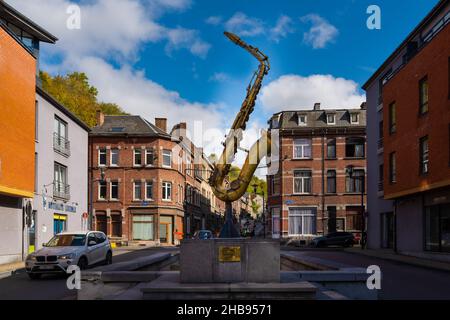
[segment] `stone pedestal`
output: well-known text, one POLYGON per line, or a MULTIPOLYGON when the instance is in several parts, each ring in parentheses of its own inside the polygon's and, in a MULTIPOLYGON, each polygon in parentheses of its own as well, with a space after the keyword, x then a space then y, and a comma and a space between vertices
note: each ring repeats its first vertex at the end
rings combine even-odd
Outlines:
POLYGON ((239 283, 243 282, 252 283, 276 283, 280 281, 280 246, 278 240, 246 239, 236 238, 232 239, 195 240, 189 239, 181 241, 180 258, 180 275, 182 283, 239 283))

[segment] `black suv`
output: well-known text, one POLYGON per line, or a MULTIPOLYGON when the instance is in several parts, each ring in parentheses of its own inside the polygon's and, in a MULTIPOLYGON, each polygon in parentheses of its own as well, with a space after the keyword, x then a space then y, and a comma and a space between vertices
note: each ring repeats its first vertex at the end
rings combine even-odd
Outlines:
POLYGON ((355 241, 354 235, 352 233, 346 232, 334 232, 324 236, 313 239, 312 244, 313 246, 318 247, 337 246, 350 247, 354 245, 355 241))

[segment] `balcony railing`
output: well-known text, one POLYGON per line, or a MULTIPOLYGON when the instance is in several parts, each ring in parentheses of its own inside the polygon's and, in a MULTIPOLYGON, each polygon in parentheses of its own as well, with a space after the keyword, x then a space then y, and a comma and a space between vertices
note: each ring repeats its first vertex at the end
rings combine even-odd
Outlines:
POLYGON ((378 181, 378 190, 379 192, 384 191, 384 181, 380 181, 379 183, 378 181))
POLYGON ((70 141, 56 133, 54 133, 53 138, 53 142, 54 150, 66 156, 70 156, 70 141))
POLYGON ((54 184, 53 196, 59 198, 67 200, 71 199, 70 198, 70 186, 64 183, 57 181, 55 181, 54 184))
POLYGON ((384 143, 383 139, 384 138, 378 140, 378 142, 377 147, 378 145, 378 150, 383 149, 384 143))

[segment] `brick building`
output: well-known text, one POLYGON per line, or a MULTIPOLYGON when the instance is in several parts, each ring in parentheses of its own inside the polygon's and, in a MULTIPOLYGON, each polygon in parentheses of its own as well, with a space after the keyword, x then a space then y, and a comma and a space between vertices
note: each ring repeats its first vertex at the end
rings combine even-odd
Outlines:
MULTIPOLYGON (((378 139, 379 144, 371 143, 368 148, 379 154, 379 166, 378 173, 371 181, 379 186, 378 199, 369 202, 369 245, 374 248, 380 247, 389 247, 404 253, 436 258, 435 252, 450 252, 450 81, 450 1, 446 0, 438 3, 433 9, 390 56, 365 85, 373 116, 372 122, 378 125, 379 130, 371 132, 372 140, 378 139), (390 208, 388 213, 377 210, 377 202, 390 203, 390 208)), ((440 254, 438 258, 446 258, 440 254)))
POLYGON ((276 174, 268 176, 268 225, 274 238, 297 238, 307 240, 314 236, 337 231, 348 231, 360 235, 363 224, 361 210, 361 190, 366 168, 365 149, 365 130, 366 120, 364 103, 360 109, 338 110, 322 110, 318 102, 313 110, 285 111, 275 114, 269 122, 270 131, 279 130, 279 169, 276 174), (354 167, 352 177, 347 171, 350 166, 354 167))
POLYGON ((108 116, 98 113, 98 126, 93 128, 90 137, 90 177, 92 185, 93 215, 93 225, 98 230, 104 231, 113 241, 127 243, 162 244, 177 244, 179 240, 201 228, 213 228, 212 222, 220 223, 216 209, 208 205, 208 211, 202 204, 206 202, 201 193, 202 177, 196 167, 202 163, 201 159, 205 158, 202 151, 181 135, 178 131, 187 129, 185 124, 177 125, 169 135, 167 131, 167 119, 156 119, 155 125, 138 116, 108 116))

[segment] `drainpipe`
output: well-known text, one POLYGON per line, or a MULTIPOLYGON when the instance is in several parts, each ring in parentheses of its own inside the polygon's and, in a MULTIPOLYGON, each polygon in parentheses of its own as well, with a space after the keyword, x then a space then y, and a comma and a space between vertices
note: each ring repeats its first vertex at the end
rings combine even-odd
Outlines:
POLYGON ((325 148, 324 144, 325 138, 325 132, 322 132, 322 138, 321 136, 322 144, 322 151, 321 149, 322 155, 322 181, 322 234, 325 235, 325 174, 325 158, 324 160, 325 152, 325 148))

